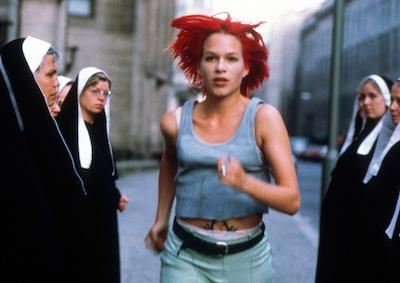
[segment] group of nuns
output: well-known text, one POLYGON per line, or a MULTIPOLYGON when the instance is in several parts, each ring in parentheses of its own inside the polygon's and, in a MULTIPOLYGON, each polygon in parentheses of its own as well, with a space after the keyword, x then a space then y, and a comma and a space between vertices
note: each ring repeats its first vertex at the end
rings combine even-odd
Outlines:
POLYGON ((36 64, 36 69, 48 51, 49 45, 38 39, 31 37, 15 39, 0 48, 0 116, 3 123, 3 131, 0 139, 2 151, 1 187, 2 201, 0 212, 2 230, 0 273, 0 282, 120 282, 120 277, 117 211, 121 195, 115 184, 117 177, 109 133, 109 109, 110 97, 102 110, 93 117, 93 121, 89 123, 83 119, 80 98, 93 77, 99 76, 111 86, 111 81, 104 71, 93 67, 85 68, 80 71, 65 100, 56 121, 52 116, 45 97, 34 76, 31 66, 36 64))
POLYGON ((337 282, 399 282, 399 275, 400 252, 399 245, 400 222, 399 217, 400 201, 399 197, 400 181, 400 113, 398 105, 400 101, 400 78, 394 82, 383 76, 372 74, 363 79, 358 89, 353 109, 353 114, 349 129, 335 167, 331 173, 330 183, 321 205, 320 233, 316 277, 316 283, 337 282))

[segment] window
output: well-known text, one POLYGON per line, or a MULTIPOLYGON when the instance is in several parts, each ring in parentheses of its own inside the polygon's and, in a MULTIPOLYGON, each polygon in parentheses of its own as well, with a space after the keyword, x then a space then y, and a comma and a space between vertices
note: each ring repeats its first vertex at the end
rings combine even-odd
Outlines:
POLYGON ((84 17, 89 17, 93 16, 93 14, 94 0, 69 0, 68 3, 68 11, 69 15, 73 16, 84 17))

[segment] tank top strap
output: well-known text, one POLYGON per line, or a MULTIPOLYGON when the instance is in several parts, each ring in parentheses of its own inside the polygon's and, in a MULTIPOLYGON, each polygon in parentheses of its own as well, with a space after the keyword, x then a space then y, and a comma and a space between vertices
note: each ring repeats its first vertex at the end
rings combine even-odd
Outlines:
POLYGON ((254 128, 255 124, 255 120, 257 109, 259 105, 264 103, 264 101, 257 97, 254 97, 250 99, 248 113, 250 120, 252 128, 254 128))
POLYGON ((177 144, 180 140, 183 134, 186 134, 191 132, 192 122, 192 113, 195 101, 196 100, 193 99, 186 101, 182 107, 181 119, 180 124, 178 131, 177 144))
POLYGON ((249 135, 250 133, 250 137, 255 137, 255 119, 258 105, 264 103, 261 99, 257 97, 252 97, 254 98, 251 98, 246 108, 239 130, 238 136, 242 136, 245 134, 249 135))

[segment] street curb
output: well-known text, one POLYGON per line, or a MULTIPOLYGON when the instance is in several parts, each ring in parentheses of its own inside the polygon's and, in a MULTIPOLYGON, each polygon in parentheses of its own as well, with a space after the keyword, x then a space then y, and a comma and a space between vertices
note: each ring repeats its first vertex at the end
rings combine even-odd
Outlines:
POLYGON ((155 169, 159 168, 159 160, 153 159, 139 159, 137 160, 125 160, 117 161, 116 164, 119 176, 120 175, 121 176, 132 173, 137 172, 155 169))

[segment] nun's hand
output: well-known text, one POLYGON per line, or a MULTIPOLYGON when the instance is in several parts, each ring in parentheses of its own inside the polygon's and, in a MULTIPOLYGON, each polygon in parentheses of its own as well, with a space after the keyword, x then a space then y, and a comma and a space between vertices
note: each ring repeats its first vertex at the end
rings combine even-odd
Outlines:
POLYGON ((126 207, 129 202, 129 198, 125 195, 121 195, 119 202, 118 210, 122 213, 122 211, 123 213, 126 207))

